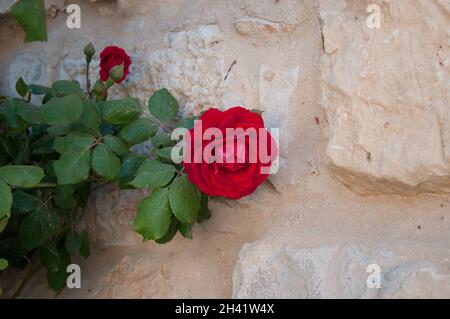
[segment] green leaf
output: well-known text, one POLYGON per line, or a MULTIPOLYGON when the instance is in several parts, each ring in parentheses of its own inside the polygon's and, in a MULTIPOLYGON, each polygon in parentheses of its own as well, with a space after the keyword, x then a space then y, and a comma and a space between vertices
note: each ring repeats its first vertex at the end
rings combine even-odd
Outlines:
POLYGON ((117 177, 120 171, 120 159, 113 153, 109 147, 104 144, 98 144, 94 150, 92 156, 92 167, 96 173, 103 177, 107 180, 112 180, 117 177))
POLYGON ((76 199, 73 195, 74 189, 73 185, 62 185, 57 188, 56 195, 54 198, 55 199, 55 203, 60 207, 64 209, 69 210, 77 207, 77 203, 78 204, 76 199))
POLYGON ((29 89, 25 82, 24 81, 22 77, 20 77, 16 82, 16 83, 15 87, 17 92, 21 97, 25 97, 28 93, 29 89))
POLYGON ((189 130, 194 128, 194 124, 195 120, 197 120, 200 118, 197 116, 193 117, 188 117, 180 119, 176 124, 176 127, 179 128, 185 128, 189 130))
POLYGON ((67 272, 67 267, 71 262, 71 257, 64 248, 60 248, 58 252, 60 257, 60 263, 59 261, 58 271, 54 272, 47 272, 47 281, 50 288, 56 292, 62 291, 66 286, 66 281, 69 275, 67 272))
POLYGON ((13 204, 12 208, 14 213, 21 214, 25 214, 29 212, 38 208, 39 208, 41 202, 40 202, 39 198, 36 197, 25 192, 21 190, 18 190, 13 193, 13 204))
POLYGON ((209 198, 207 194, 201 193, 200 200, 200 208, 198 212, 197 222, 200 223, 209 219, 210 219, 211 215, 211 212, 208 207, 208 202, 209 198))
POLYGON ((137 172, 135 177, 129 184, 137 188, 156 188, 164 186, 168 184, 172 179, 176 171, 176 170, 173 166, 168 164, 164 164, 156 160, 145 160, 137 172))
POLYGON ((60 220, 58 216, 55 212, 50 210, 39 209, 26 215, 19 225, 19 239, 21 244, 26 248, 31 250, 42 245, 45 241, 51 237, 59 230, 60 226, 60 220))
POLYGON ((75 149, 70 151, 63 154, 58 161, 56 161, 53 165, 59 184, 63 185, 70 184, 76 184, 81 182, 87 179, 89 174, 91 158, 91 149, 75 149))
POLYGON ((162 238, 167 232, 169 228, 172 214, 170 209, 167 189, 158 189, 153 191, 150 195, 142 200, 141 201, 138 206, 138 212, 133 224, 134 230, 143 236, 144 240, 154 240, 162 238))
POLYGON ((46 135, 45 135, 40 138, 34 142, 33 142, 31 146, 32 148, 32 153, 40 155, 45 154, 50 154, 54 152, 53 148, 54 142, 55 139, 53 137, 46 135))
POLYGON ((29 127, 29 123, 28 123, 20 118, 21 117, 16 117, 17 126, 16 128, 12 128, 7 132, 6 136, 16 137, 16 136, 20 135, 25 132, 28 128, 29 127))
POLYGON ((40 41, 47 41, 47 37, 46 18, 44 0, 20 0, 11 7, 10 12, 16 19, 25 31, 25 42, 40 41))
POLYGON ((5 270, 8 266, 8 261, 6 259, 0 258, 0 271, 5 270))
POLYGON ((200 202, 199 193, 196 187, 188 180, 187 176, 183 174, 176 179, 171 185, 169 194, 170 206, 173 212, 177 218, 181 223, 194 223, 197 218, 197 214, 200 207, 200 202))
POLYGON ((65 243, 64 241, 66 251, 71 255, 77 254, 79 251, 81 247, 82 242, 80 234, 73 230, 71 230, 66 233, 65 239, 65 243))
POLYGON ((52 272, 56 272, 59 270, 60 262, 60 258, 58 250, 54 243, 50 241, 46 241, 43 245, 38 248, 38 254, 42 262, 48 271, 52 272))
POLYGON ((171 140, 171 138, 170 134, 165 133, 161 132, 157 132, 159 133, 152 138, 152 143, 155 148, 159 148, 164 147, 171 146, 175 144, 175 141, 171 140))
POLYGON ((57 137, 54 142, 53 149, 59 153, 62 154, 72 151, 76 148, 78 149, 85 150, 89 149, 95 142, 95 138, 91 135, 86 133, 80 132, 74 132, 64 137, 57 137))
POLYGON ((77 202, 77 206, 82 208, 84 209, 87 205, 91 191, 91 183, 87 183, 77 186, 76 192, 74 194, 75 199, 76 197, 77 202))
POLYGON ((90 253, 90 244, 88 235, 86 231, 82 231, 80 235, 81 237, 81 246, 79 250, 79 253, 82 257, 87 258, 89 257, 90 253))
POLYGON ((110 135, 108 135, 103 137, 104 142, 113 152, 119 156, 127 155, 128 151, 128 147, 126 143, 121 139, 117 137, 110 135))
POLYGON ((38 185, 44 176, 44 171, 39 167, 35 166, 13 165, 6 166, 0 167, 0 178, 10 185, 14 187, 18 187, 27 188, 34 187, 38 185))
POLYGON ((8 213, 7 216, 4 217, 0 219, 0 234, 2 233, 8 224, 10 216, 10 213, 8 213))
POLYGON ((192 234, 192 230, 193 224, 184 223, 180 223, 179 225, 178 223, 178 228, 183 237, 187 239, 191 239, 193 238, 192 234))
POLYGON ((54 97, 41 107, 41 116, 44 123, 49 124, 68 124, 73 123, 79 120, 82 114, 83 110, 83 104, 80 98, 76 94, 73 94, 62 97, 54 97))
POLYGON ((137 153, 130 153, 128 154, 122 158, 122 164, 118 179, 119 184, 123 187, 123 186, 134 178, 137 172, 137 171, 147 157, 143 154, 137 153))
POLYGON ((18 128, 18 125, 16 117, 16 111, 15 104, 14 100, 10 99, 7 99, 7 100, 0 104, 0 115, 2 115, 4 122, 8 127, 13 128, 18 128))
POLYGON ((126 124, 138 118, 142 111, 142 109, 139 100, 134 98, 124 98, 126 99, 121 99, 102 102, 98 104, 101 110, 103 119, 108 122, 112 124, 126 124))
POLYGON ((78 82, 74 80, 57 80, 59 81, 55 81, 52 85, 52 88, 56 95, 60 97, 69 95, 74 94, 80 97, 84 96, 83 95, 83 92, 78 82))
POLYGON ((87 127, 92 129, 96 129, 100 126, 101 120, 101 115, 100 110, 94 100, 84 100, 83 103, 84 109, 83 107, 83 112, 81 118, 81 122, 87 127))
POLYGON ((34 84, 30 84, 28 87, 34 95, 49 95, 47 94, 53 95, 54 91, 50 88, 45 86, 34 84))
POLYGON ((36 106, 30 104, 26 102, 20 100, 16 100, 15 102, 16 106, 16 114, 25 121, 32 124, 39 124, 41 121, 40 109, 36 106))
POLYGON ((50 137, 55 137, 69 134, 72 130, 72 124, 58 124, 56 125, 55 125, 48 127, 47 131, 50 137))
POLYGON ((45 104, 55 96, 52 94, 46 94, 42 99, 42 104, 45 104))
POLYGON ((149 100, 148 104, 150 112, 154 117, 163 122, 167 122, 173 119, 177 114, 179 109, 179 105, 177 101, 171 94, 167 89, 163 88, 155 92, 149 100))
POLYGON ((168 148, 164 148, 160 149, 156 148, 152 150, 154 154, 155 154, 160 157, 164 159, 171 160, 172 160, 172 156, 171 155, 172 151, 172 147, 166 147, 168 148))
POLYGON ((173 216, 172 215, 171 222, 169 228, 164 236, 154 241, 159 244, 164 244, 171 241, 173 239, 177 232, 178 228, 178 223, 177 219, 173 216))
POLYGON ((13 199, 10 187, 5 183, 1 180, 0 181, 0 219, 1 219, 8 215, 10 212, 13 199))
POLYGON ((138 144, 143 142, 147 140, 156 134, 157 128, 153 121, 149 119, 145 118, 140 118, 126 125, 119 133, 119 137, 126 141, 130 146, 138 144))

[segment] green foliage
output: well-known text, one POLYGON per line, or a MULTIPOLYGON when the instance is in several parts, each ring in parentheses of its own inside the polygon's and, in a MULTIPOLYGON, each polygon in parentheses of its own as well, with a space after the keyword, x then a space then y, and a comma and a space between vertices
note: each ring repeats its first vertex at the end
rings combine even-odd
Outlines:
POLYGON ((176 169, 171 165, 162 163, 156 160, 145 160, 143 164, 139 168, 136 174, 136 176, 129 184, 137 188, 155 188, 162 187, 168 184, 172 179, 175 173, 176 169))
POLYGON ((43 245, 39 247, 37 251, 40 258, 43 264, 49 272, 56 272, 59 270, 60 260, 60 256, 58 250, 56 246, 53 242, 49 241, 46 241, 43 245))
POLYGON ((0 180, 0 219, 6 216, 10 211, 12 203, 12 195, 11 190, 7 184, 0 180))
POLYGON ((17 80, 16 85, 16 90, 18 94, 22 97, 25 97, 27 94, 29 90, 28 86, 27 86, 22 77, 21 77, 17 80))
POLYGON ((82 239, 80 234, 74 230, 71 230, 66 233, 65 240, 64 245, 65 243, 65 248, 68 253, 72 255, 76 254, 80 251, 82 243, 82 239))
POLYGON ((0 178, 5 182, 11 186, 16 187, 28 188, 37 186, 44 176, 44 172, 41 168, 36 166, 14 165, 7 165, 0 168, 0 178))
POLYGON ((120 160, 111 150, 107 145, 103 144, 98 144, 95 148, 92 155, 92 167, 95 172, 107 180, 111 180, 115 179, 118 175, 120 171, 120 160))
POLYGON ((59 263, 56 271, 47 271, 47 281, 50 288, 56 292, 60 292, 62 290, 66 287, 66 281, 69 274, 66 271, 67 267, 71 262, 71 257, 69 253, 63 247, 58 249, 59 263))
POLYGON ((167 89, 163 88, 155 92, 151 98, 150 98, 148 103, 149 109, 152 115, 156 118, 162 122, 168 122, 174 119, 177 114, 179 109, 179 105, 177 101, 171 94, 167 89))
POLYGON ((75 94, 71 94, 61 97, 55 97, 51 98, 48 102, 42 105, 41 112, 43 123, 48 124, 70 124, 75 122, 80 119, 83 111, 83 103, 79 96, 75 94))
POLYGON ((6 259, 0 258, 0 271, 1 271, 7 268, 9 263, 8 262, 6 259))
MULTIPOLYGON (((72 256, 77 255, 87 258, 91 253, 88 234, 77 225, 80 218, 79 214, 86 205, 93 183, 117 182, 120 188, 147 188, 151 193, 138 204, 136 217, 133 223, 134 230, 143 236, 144 240, 154 240, 160 244, 171 241, 178 231, 185 238, 192 238, 192 227, 195 222, 201 222, 211 217, 207 205, 208 197, 200 192, 189 181, 181 166, 172 160, 171 152, 175 142, 170 139, 170 130, 178 126, 193 126, 193 117, 184 121, 177 118, 179 104, 166 88, 158 91, 149 99, 149 107, 153 118, 141 117, 142 110, 139 100, 131 98, 113 100, 101 99, 87 89, 83 91, 77 81, 56 81, 49 87, 25 83, 21 77, 15 85, 20 98, 5 97, 0 100, 0 271, 9 265, 16 267, 32 266, 39 259, 46 269, 48 285, 57 293, 66 286, 67 268, 72 256), (135 153, 131 147, 150 140, 153 147, 149 154, 135 153), (29 102, 33 96, 33 101, 41 99, 41 105, 33 105, 29 102)), ((19 1, 19 8, 31 1, 19 1)))
POLYGON ((25 32, 25 42, 38 41, 47 41, 47 31, 46 26, 45 7, 44 0, 20 0, 15 3, 11 9, 11 13, 17 20, 24 30, 25 32))
POLYGON ((133 225, 134 226, 134 230, 143 236, 145 241, 146 240, 154 239, 153 240, 162 238, 166 233, 169 228, 171 217, 171 210, 169 204, 168 189, 155 189, 149 196, 145 198, 139 203, 137 215, 133 225))
POLYGON ((136 119, 141 115, 142 109, 139 100, 132 98, 127 98, 125 99, 114 100, 101 102, 100 101, 99 106, 102 113, 103 120, 111 124, 115 124, 119 125, 122 124, 126 124, 136 119))
POLYGON ((141 143, 147 140, 151 137, 155 135, 157 131, 157 127, 152 120, 145 118, 140 118, 124 126, 123 128, 119 133, 119 137, 125 141, 131 146, 141 143))
POLYGON ((200 203, 199 192, 195 186, 189 181, 186 175, 181 175, 174 181, 170 187, 170 191, 169 195, 170 205, 174 213, 178 220, 182 223, 188 223, 190 224, 195 222, 197 218, 197 214, 200 207, 200 203))

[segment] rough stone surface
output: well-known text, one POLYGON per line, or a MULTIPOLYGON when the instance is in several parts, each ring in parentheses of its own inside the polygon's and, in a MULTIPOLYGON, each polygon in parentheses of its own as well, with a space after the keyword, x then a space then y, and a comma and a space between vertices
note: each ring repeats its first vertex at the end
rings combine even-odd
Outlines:
POLYGON ((332 168, 338 178, 351 188, 361 192, 386 192, 408 194, 423 192, 450 192, 450 159, 449 154, 450 146, 449 105, 450 97, 450 41, 449 16, 444 1, 397 0, 393 1, 378 1, 383 18, 380 29, 371 29, 367 26, 365 9, 368 1, 320 1, 321 17, 323 21, 324 54, 322 62, 323 88, 323 103, 329 124, 329 143, 327 149, 332 168))
POLYGON ((287 25, 280 22, 276 22, 258 18, 247 18, 243 19, 236 20, 234 24, 237 32, 243 35, 253 36, 257 36, 264 35, 264 33, 287 32, 291 32, 295 29, 295 25, 287 25))
POLYGON ((210 25, 206 26, 202 26, 192 30, 169 33, 165 37, 163 41, 163 49, 149 54, 149 72, 156 87, 160 88, 164 87, 169 88, 184 105, 184 112, 190 114, 198 114, 206 108, 213 106, 219 106, 222 104, 223 86, 223 75, 224 71, 223 60, 223 34, 217 25, 210 25))
POLYGON ((16 0, 4 0, 0 2, 0 14, 3 14, 9 12, 10 7, 13 5, 16 0))
MULTIPOLYGON (((97 0, 70 0, 82 8, 82 30, 66 29, 64 10, 48 18, 49 42, 24 44, 20 28, 4 14, 0 26, 0 94, 13 94, 16 77, 45 85, 59 78, 75 78, 85 85, 85 64, 81 55, 83 46, 90 40, 99 52, 106 46, 114 44, 126 49, 133 61, 128 79, 114 88, 110 97, 137 96, 144 107, 153 92, 166 85, 179 99, 182 113, 197 113, 208 107, 227 108, 236 104, 262 110, 267 126, 280 128, 280 171, 250 196, 237 201, 218 199, 211 201, 212 219, 194 226, 193 240, 187 240, 178 235, 166 246, 143 241, 131 228, 138 201, 145 193, 137 191, 119 191, 113 186, 104 186, 94 191, 79 226, 88 230, 93 244, 90 259, 73 258, 82 269, 82 288, 64 290, 57 298, 196 298, 261 297, 414 298, 449 297, 450 241, 450 196, 447 192, 449 71, 449 0, 392 0, 388 1, 350 0, 169 0, 97 0), (366 27, 367 6, 373 2, 379 4, 383 16, 380 30, 366 27), (382 272, 381 289, 367 289, 367 265, 378 262, 382 272)), ((28 284, 21 297, 54 298, 45 281, 45 271, 40 271, 28 284)), ((0 285, 6 295, 11 295, 24 273, 9 269, 0 274, 0 285)), ((92 62, 91 81, 97 80, 98 57, 92 62)))
POLYGON ((233 282, 233 298, 240 298, 365 298, 450 298, 450 272, 440 273, 439 267, 429 262, 417 260, 404 261, 403 256, 384 248, 370 249, 356 245, 341 246, 337 245, 330 246, 326 245, 313 248, 301 248, 291 244, 283 245, 273 245, 261 243, 246 244, 241 251, 239 260, 234 271, 233 282), (372 288, 367 285, 368 276, 374 272, 367 272, 367 267, 374 264, 379 265, 381 271, 380 276, 380 288, 372 288))
POLYGON ((80 225, 88 231, 89 237, 97 246, 121 246, 134 245, 142 242, 142 237, 133 231, 132 222, 136 213, 135 209, 130 209, 130 207, 136 207, 139 200, 145 196, 145 192, 140 190, 120 190, 112 185, 109 185, 96 190, 91 196, 89 202, 89 206, 86 211, 88 212, 81 221, 80 225))

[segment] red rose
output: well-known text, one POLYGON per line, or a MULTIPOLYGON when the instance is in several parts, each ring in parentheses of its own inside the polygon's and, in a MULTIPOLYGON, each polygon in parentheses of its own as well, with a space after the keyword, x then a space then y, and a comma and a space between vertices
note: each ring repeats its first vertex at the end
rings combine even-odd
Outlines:
POLYGON ((101 61, 100 62, 100 77, 102 81, 106 81, 109 76, 109 72, 114 66, 124 64, 124 71, 122 79, 115 82, 119 83, 123 81, 127 75, 129 71, 129 67, 131 64, 131 59, 128 55, 125 50, 119 47, 115 46, 108 46, 101 52, 100 57, 101 61))
POLYGON ((183 160, 183 165, 191 182, 197 186, 202 192, 211 196, 219 196, 236 199, 246 196, 254 192, 258 186, 268 178, 270 166, 277 156, 278 149, 272 137, 264 125, 263 119, 259 114, 238 106, 222 111, 215 109, 210 109, 204 113, 196 123, 194 129, 189 131, 190 143, 188 143, 187 151, 183 160), (214 134, 209 134, 214 131, 223 136, 219 137, 214 134), (251 132, 257 132, 253 135, 246 134, 251 132), (239 131, 248 133, 239 135, 239 131), (194 139, 202 139, 196 143, 194 139), (235 134, 229 134, 234 129, 235 134))

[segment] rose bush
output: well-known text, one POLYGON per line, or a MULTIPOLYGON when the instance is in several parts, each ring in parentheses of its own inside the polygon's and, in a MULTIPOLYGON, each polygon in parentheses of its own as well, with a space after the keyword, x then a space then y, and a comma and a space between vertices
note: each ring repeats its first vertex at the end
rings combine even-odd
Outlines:
MULTIPOLYGON (((58 293, 66 286, 67 268, 74 254, 87 258, 90 254, 89 234, 79 226, 80 215, 87 203, 92 185, 113 182, 121 189, 144 188, 150 190, 149 195, 142 199, 138 205, 133 227, 143 238, 161 244, 168 242, 178 233, 187 238, 192 238, 192 226, 211 218, 207 200, 216 196, 237 199, 250 194, 268 178, 268 170, 276 157, 278 150, 259 113, 237 106, 226 111, 211 109, 200 115, 201 122, 195 122, 196 116, 179 117, 179 103, 166 88, 158 90, 148 100, 149 116, 144 116, 140 101, 131 97, 108 100, 108 89, 126 79, 132 61, 124 49, 114 46, 106 47, 100 55, 100 78, 90 90, 89 67, 95 52, 93 45, 89 43, 84 49, 86 61, 86 88, 82 89, 78 81, 58 80, 48 86, 29 83, 20 78, 16 82, 17 97, 0 96, 0 272, 10 266, 29 269, 23 280, 11 297, 18 297, 33 273, 42 265, 46 268, 48 285, 58 293), (174 159, 172 155, 177 146, 171 135, 174 129, 184 128, 193 138, 197 129, 201 135, 211 129, 221 132, 219 138, 202 140, 198 146, 194 137, 188 145, 183 162, 174 159), (254 136, 228 135, 227 129, 257 130, 260 135, 254 136), (148 154, 137 153, 132 146, 151 140, 152 149, 148 154), (200 154, 201 164, 195 161, 196 154, 200 154), (232 148, 224 147, 232 141, 232 148), (41 101, 34 106, 30 101, 41 101)), ((25 30, 25 41, 46 40, 45 9, 43 0, 19 0, 10 10, 25 30)))
POLYGON ((259 185, 263 183, 269 176, 268 172, 277 152, 277 148, 271 135, 265 128, 263 119, 259 113, 250 111, 242 107, 238 106, 223 111, 213 108, 203 113, 196 125, 200 126, 199 131, 203 135, 211 128, 219 129, 221 133, 219 137, 215 136, 211 139, 203 139, 196 145, 195 138, 200 138, 194 134, 195 128, 190 130, 189 157, 184 159, 183 165, 191 182, 195 184, 201 191, 210 196, 220 196, 232 199, 238 199, 253 193, 259 185), (243 135, 239 136, 236 129, 242 129, 254 134, 243 135), (203 154, 207 147, 215 152, 215 154, 203 154), (195 156, 203 157, 200 163, 196 163, 195 156), (232 143, 231 147, 227 151, 226 143, 232 143), (267 159, 263 160, 263 155, 267 155, 267 159))

